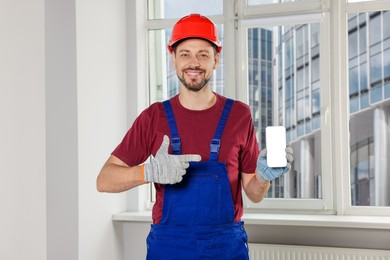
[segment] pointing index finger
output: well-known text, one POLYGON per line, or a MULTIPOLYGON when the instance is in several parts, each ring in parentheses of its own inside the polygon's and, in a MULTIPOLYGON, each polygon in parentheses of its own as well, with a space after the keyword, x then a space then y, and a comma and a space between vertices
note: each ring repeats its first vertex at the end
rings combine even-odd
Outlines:
POLYGON ((197 162, 201 161, 201 156, 197 154, 185 154, 183 155, 179 155, 179 158, 180 162, 189 162, 194 161, 192 162, 197 162))

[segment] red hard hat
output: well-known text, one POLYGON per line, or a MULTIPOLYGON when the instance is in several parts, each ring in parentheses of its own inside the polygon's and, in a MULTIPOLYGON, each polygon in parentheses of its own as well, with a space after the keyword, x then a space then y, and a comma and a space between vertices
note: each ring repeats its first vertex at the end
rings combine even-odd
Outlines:
POLYGON ((173 50, 172 46, 179 41, 184 39, 191 38, 198 38, 206 40, 212 43, 217 46, 217 53, 221 52, 222 46, 218 38, 218 33, 216 27, 212 21, 206 17, 199 14, 191 14, 184 17, 179 20, 174 26, 172 32, 171 38, 168 44, 168 49, 172 54, 173 50))

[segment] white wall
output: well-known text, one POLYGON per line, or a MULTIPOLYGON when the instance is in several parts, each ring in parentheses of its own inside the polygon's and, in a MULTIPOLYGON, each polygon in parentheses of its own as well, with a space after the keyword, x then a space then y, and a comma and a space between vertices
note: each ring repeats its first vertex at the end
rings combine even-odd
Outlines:
POLYGON ((46 159, 45 150, 45 88, 44 43, 44 0, 2 0, 0 4, 0 142, 0 209, 0 259, 46 259, 46 178, 45 163, 46 159))
POLYGON ((123 225, 123 236, 125 244, 124 251, 124 256, 123 260, 139 260, 146 259, 146 254, 147 250, 146 245, 146 239, 148 234, 150 230, 150 223, 146 222, 120 222, 121 225, 123 225))
POLYGON ((126 209, 126 194, 101 194, 96 191, 95 183, 99 170, 127 129, 126 94, 126 41, 125 0, 96 1, 88 0, 2 0, 0 4, 0 149, 1 162, 0 167, 1 180, 0 197, 1 208, 0 221, 0 259, 15 260, 69 259, 96 260, 110 259, 117 260, 123 259, 123 228, 111 221, 112 214, 126 209))
POLYGON ((47 252, 48 259, 78 259, 79 237, 78 200, 79 196, 78 187, 78 155, 77 120, 78 116, 77 97, 77 66, 76 62, 75 1, 68 1, 57 0, 45 2, 45 20, 46 80, 46 115, 47 169, 46 184, 47 196, 47 252))
POLYGON ((113 213, 126 210, 126 198, 125 193, 119 194, 100 194, 96 192, 96 177, 102 165, 122 138, 127 128, 126 91, 126 17, 125 0, 111 0, 107 1, 99 0, 76 0, 77 61, 78 108, 79 180, 79 233, 80 237, 79 259, 93 260, 98 259, 122 259, 123 250, 122 245, 122 227, 114 227, 111 218, 113 213))

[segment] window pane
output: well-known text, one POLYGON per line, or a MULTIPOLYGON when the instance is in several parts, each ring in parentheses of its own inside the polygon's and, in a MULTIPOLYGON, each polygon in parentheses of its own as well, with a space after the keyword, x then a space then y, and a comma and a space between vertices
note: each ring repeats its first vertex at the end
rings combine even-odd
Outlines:
POLYGON ((204 1, 190 0, 186 0, 185 3, 181 3, 176 0, 148 0, 148 19, 151 20, 155 19, 174 18, 180 18, 189 14, 194 13, 199 13, 206 16, 215 15, 219 15, 223 14, 223 0, 208 0, 206 5, 204 1))
MULTIPOLYGON (((148 52, 149 62, 149 83, 150 103, 163 100, 171 97, 179 93, 180 87, 179 81, 177 77, 176 72, 172 64, 172 58, 166 47, 171 33, 171 29, 167 29, 163 30, 149 30, 148 38, 149 46, 148 52)), ((220 57, 220 62, 217 69, 210 81, 210 85, 212 90, 220 94, 223 94, 223 48, 220 57)), ((217 25, 219 35, 222 36, 223 32, 221 25, 217 25)), ((221 41, 223 45, 223 37, 220 37, 221 41)))
MULTIPOLYGON (((386 23, 384 23, 383 26, 383 34, 384 34, 383 38, 386 39, 390 38, 390 24, 386 23)), ((384 12, 383 13, 383 20, 385 21, 389 21, 390 19, 390 11, 386 11, 384 12)))
POLYGON ((320 65, 319 40, 320 28, 318 24, 304 24, 292 26, 278 26, 270 28, 248 28, 248 52, 249 102, 260 148, 265 148, 265 128, 270 125, 285 125, 287 132, 287 138, 294 150, 294 161, 290 173, 273 182, 267 197, 276 198, 291 198, 318 199, 322 198, 321 187, 320 132, 313 133, 315 129, 320 129, 320 65), (254 75, 258 75, 257 81, 253 80, 254 75))
POLYGON ((388 58, 384 59, 384 76, 385 82, 390 81, 390 48, 386 50, 384 50, 384 57, 386 57, 388 58))
POLYGON ((379 12, 373 12, 375 13, 370 13, 369 25, 370 31, 369 35, 370 35, 369 41, 371 46, 373 46, 378 43, 380 43, 382 38, 381 35, 381 29, 382 25, 381 18, 381 13, 379 12))
POLYGON ((370 183, 372 181, 372 177, 370 173, 372 165, 372 161, 370 160, 372 157, 372 139, 365 139, 351 147, 351 167, 352 165, 351 174, 351 181, 352 187, 351 191, 352 197, 352 202, 354 205, 369 206, 372 202, 370 199, 371 190, 370 183))
POLYGON ((386 44, 386 40, 389 36, 388 31, 390 20, 389 12, 372 12, 368 13, 350 14, 357 20, 349 19, 349 35, 348 39, 349 55, 349 76, 350 132, 350 168, 351 206, 390 206, 390 183, 388 162, 390 161, 390 135, 388 130, 388 125, 390 98, 388 94, 388 69, 390 49, 386 44))

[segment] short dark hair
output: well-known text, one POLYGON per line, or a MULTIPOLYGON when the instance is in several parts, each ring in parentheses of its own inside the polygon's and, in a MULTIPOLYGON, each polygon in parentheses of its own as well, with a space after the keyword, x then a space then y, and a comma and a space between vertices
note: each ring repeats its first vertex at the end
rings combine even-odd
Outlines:
POLYGON ((216 55, 217 54, 218 46, 211 42, 211 41, 201 38, 193 37, 195 38, 187 38, 180 40, 174 44, 172 46, 173 53, 177 54, 176 53, 176 50, 178 45, 182 42, 189 39, 201 39, 206 41, 210 43, 212 46, 214 50, 214 55, 216 55))

